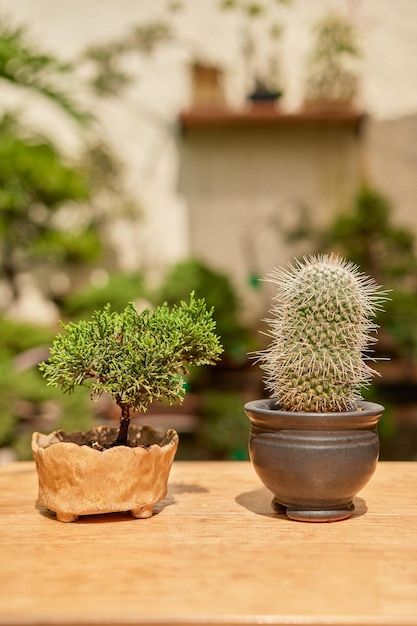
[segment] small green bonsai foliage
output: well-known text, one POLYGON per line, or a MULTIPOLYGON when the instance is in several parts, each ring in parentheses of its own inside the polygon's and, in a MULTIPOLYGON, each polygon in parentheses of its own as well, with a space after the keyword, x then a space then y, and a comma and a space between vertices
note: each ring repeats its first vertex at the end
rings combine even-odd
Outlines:
POLYGON ((223 350, 219 338, 215 333, 215 322, 212 317, 213 310, 207 310, 204 299, 196 299, 192 293, 188 303, 183 302, 170 308, 165 303, 153 310, 145 310, 140 314, 133 303, 129 303, 122 313, 111 311, 110 304, 95 312, 90 320, 62 325, 66 333, 57 335, 51 348, 49 360, 39 365, 50 386, 61 387, 63 392, 72 392, 76 386, 85 385, 90 387, 92 397, 98 398, 104 393, 108 393, 121 409, 120 426, 117 438, 109 446, 124 445, 129 446, 128 432, 132 410, 145 411, 152 401, 166 399, 171 404, 177 401, 181 403, 184 396, 184 377, 191 365, 215 364, 223 350))
POLYGON ((272 342, 268 348, 258 354, 259 360, 267 374, 265 383, 282 410, 297 412, 332 412, 354 410, 361 398, 360 389, 368 385, 376 372, 367 363, 371 345, 377 340, 373 334, 377 329, 373 319, 387 297, 373 279, 360 272, 358 267, 335 254, 306 258, 285 269, 274 270, 268 277, 269 281, 277 284, 276 304, 272 308, 273 319, 269 320, 272 342))

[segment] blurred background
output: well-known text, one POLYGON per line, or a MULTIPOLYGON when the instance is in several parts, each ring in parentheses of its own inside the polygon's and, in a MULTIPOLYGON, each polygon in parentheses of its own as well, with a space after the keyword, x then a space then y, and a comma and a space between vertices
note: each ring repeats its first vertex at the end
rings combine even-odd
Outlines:
POLYGON ((272 292, 262 278, 274 267, 300 255, 337 250, 394 292, 381 320, 377 356, 390 358, 376 364, 381 375, 364 394, 387 406, 381 429, 382 460, 417 460, 417 173, 417 6, 415 0, 105 0, 0 0, 0 464, 15 459, 30 459, 31 431, 74 430, 119 419, 110 401, 92 402, 86 389, 67 396, 46 386, 37 369, 62 321, 83 319, 108 302, 117 310, 134 300, 139 308, 185 299, 193 289, 215 308, 215 319, 226 350, 220 365, 191 372, 183 407, 154 406, 137 420, 178 429, 181 440, 179 459, 247 459, 248 426, 242 403, 264 395, 261 373, 247 353, 265 346, 262 320, 267 316, 272 292))

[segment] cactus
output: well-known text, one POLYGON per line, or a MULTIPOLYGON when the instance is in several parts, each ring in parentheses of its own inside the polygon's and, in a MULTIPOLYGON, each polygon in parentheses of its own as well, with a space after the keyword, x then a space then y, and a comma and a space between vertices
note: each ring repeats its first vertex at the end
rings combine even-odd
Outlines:
POLYGON ((376 373, 365 361, 370 359, 371 346, 375 343, 377 326, 373 320, 387 298, 386 294, 373 279, 360 272, 359 267, 333 253, 329 255, 311 256, 285 268, 274 269, 266 279, 278 286, 271 313, 274 317, 269 322, 272 341, 267 349, 256 354, 266 374, 265 384, 282 410, 297 412, 330 412, 355 410, 362 388, 368 385, 376 373))

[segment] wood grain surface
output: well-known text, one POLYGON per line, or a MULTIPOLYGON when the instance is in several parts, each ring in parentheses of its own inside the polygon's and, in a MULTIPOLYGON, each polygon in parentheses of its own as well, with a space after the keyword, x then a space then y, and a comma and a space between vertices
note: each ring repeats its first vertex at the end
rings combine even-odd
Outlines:
POLYGON ((352 519, 328 524, 293 523, 270 509, 271 494, 262 486, 248 462, 174 462, 168 495, 156 508, 156 514, 151 519, 135 520, 127 513, 86 516, 71 524, 56 521, 55 516, 36 505, 37 479, 34 463, 13 463, 0 469, 0 625, 70 625, 183 624, 249 624, 417 625, 417 463, 381 463, 369 485, 355 499, 356 511, 352 519))

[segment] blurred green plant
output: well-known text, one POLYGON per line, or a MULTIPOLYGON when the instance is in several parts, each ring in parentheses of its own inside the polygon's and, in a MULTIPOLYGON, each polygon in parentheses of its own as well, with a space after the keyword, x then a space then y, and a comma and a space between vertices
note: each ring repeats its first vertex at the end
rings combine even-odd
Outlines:
POLYGON ((47 357, 48 347, 53 339, 54 333, 47 329, 30 324, 19 323, 0 316, 0 447, 10 447, 16 454, 19 460, 31 460, 31 435, 34 429, 46 428, 48 430, 59 428, 74 430, 83 430, 91 426, 94 418, 93 406, 85 389, 75 396, 64 396, 57 390, 47 387, 36 366, 40 360, 47 357))
POLYGON ((86 430, 92 426, 94 419, 94 413, 91 401, 85 390, 81 390, 75 395, 63 397, 58 391, 50 388, 45 389, 45 384, 38 372, 33 369, 22 372, 17 372, 10 368, 10 361, 0 361, 0 447, 10 447, 17 456, 18 460, 31 460, 31 435, 34 430, 45 430, 49 431, 62 428, 69 431, 78 430, 86 430))
POLYGON ((117 95, 119 91, 129 85, 133 79, 132 74, 126 70, 126 58, 136 56, 140 58, 144 55, 149 55, 161 44, 171 40, 172 32, 169 24, 163 21, 153 21, 143 24, 136 24, 126 33, 121 36, 103 44, 90 45, 81 55, 79 61, 80 65, 86 65, 89 71, 89 83, 98 95, 117 95))
POLYGON ((53 336, 52 331, 46 327, 15 321, 0 315, 0 357, 12 359, 24 352, 42 346, 49 345, 53 336))
POLYGON ((291 4, 293 0, 275 0, 271 1, 259 0, 219 0, 219 8, 224 11, 232 11, 241 17, 240 29, 242 34, 242 55, 248 82, 248 94, 255 99, 262 99, 270 97, 279 97, 282 93, 281 58, 282 54, 281 45, 284 29, 284 24, 282 8, 291 4))
POLYGON ((240 393, 210 391, 210 393, 204 393, 201 397, 201 411, 202 423, 199 434, 200 444, 210 458, 225 460, 249 460, 248 448, 249 424, 243 409, 244 402, 240 393))
POLYGON ((16 86, 30 90, 44 96, 80 123, 88 120, 92 117, 75 102, 71 90, 71 94, 60 85, 70 83, 75 70, 74 64, 60 61, 54 56, 47 54, 39 49, 30 39, 24 27, 20 26, 15 27, 3 14, 0 18, 0 78, 16 86))
MULTIPOLYGON (((392 356, 408 360, 417 361, 417 258, 415 250, 415 238, 410 230, 396 225, 392 219, 392 207, 389 199, 375 189, 365 186, 358 191, 350 211, 338 216, 334 221, 319 237, 319 252, 335 250, 360 266, 363 270, 386 288, 393 290, 390 294, 391 300, 386 303, 384 315, 376 318, 380 326, 380 335, 385 335, 385 339, 389 341, 389 346, 392 356)), ((383 345, 387 347, 386 340, 383 345)))
POLYGON ((238 296, 229 278, 224 274, 214 270, 198 259, 191 258, 176 264, 169 270, 160 289, 153 297, 154 303, 161 303, 165 301, 170 305, 177 304, 186 297, 193 290, 198 298, 204 297, 208 307, 214 307, 217 331, 221 337, 226 357, 230 362, 238 364, 246 362, 247 354, 253 347, 255 340, 251 331, 243 325, 239 318, 240 304, 238 296))
POLYGON ((111 302, 113 310, 120 312, 125 308, 126 302, 146 298, 146 291, 144 277, 142 273, 127 273, 117 272, 109 276, 101 286, 90 285, 71 292, 64 298, 61 304, 61 308, 62 312, 65 317, 74 318, 90 317, 95 310, 103 308, 109 302, 111 302))
POLYGON ((346 18, 332 12, 323 17, 314 27, 314 44, 308 60, 307 69, 306 92, 306 100, 312 102, 349 102, 356 95, 358 79, 355 61, 360 57, 360 50, 355 29, 352 23, 346 18))
POLYGON ((24 132, 15 119, 6 116, 0 122, 0 268, 3 276, 9 284, 14 299, 19 298, 18 274, 33 264, 36 259, 44 263, 47 257, 53 262, 84 261, 96 256, 99 249, 99 242, 93 231, 86 229, 81 232, 68 231, 59 225, 59 211, 65 208, 68 202, 75 203, 86 201, 89 197, 88 179, 79 169, 65 160, 54 145, 44 138, 24 132))
MULTIPOLYGON (((138 207, 126 192, 122 180, 122 166, 103 139, 97 137, 98 126, 92 124, 94 116, 80 107, 73 95, 81 91, 88 92, 88 84, 80 71, 85 60, 77 59, 70 63, 61 61, 53 55, 44 53, 30 38, 25 28, 12 26, 4 16, 0 16, 0 79, 16 90, 26 90, 43 97, 43 104, 48 106, 52 103, 62 110, 70 122, 76 120, 82 147, 75 161, 64 157, 55 140, 31 129, 22 115, 5 113, 0 120, 0 273, 9 285, 12 304, 20 295, 19 278, 22 272, 30 271, 44 295, 59 303, 61 286, 56 293, 53 286, 58 283, 50 278, 63 269, 70 282, 78 269, 112 258, 113 251, 105 235, 113 221, 123 215, 124 219, 137 220, 139 215, 138 207)), ((150 46, 151 35, 143 33, 143 47, 150 46)), ((139 26, 136 31, 136 45, 139 46, 139 26)), ((109 55, 117 53, 109 45, 109 55)))

